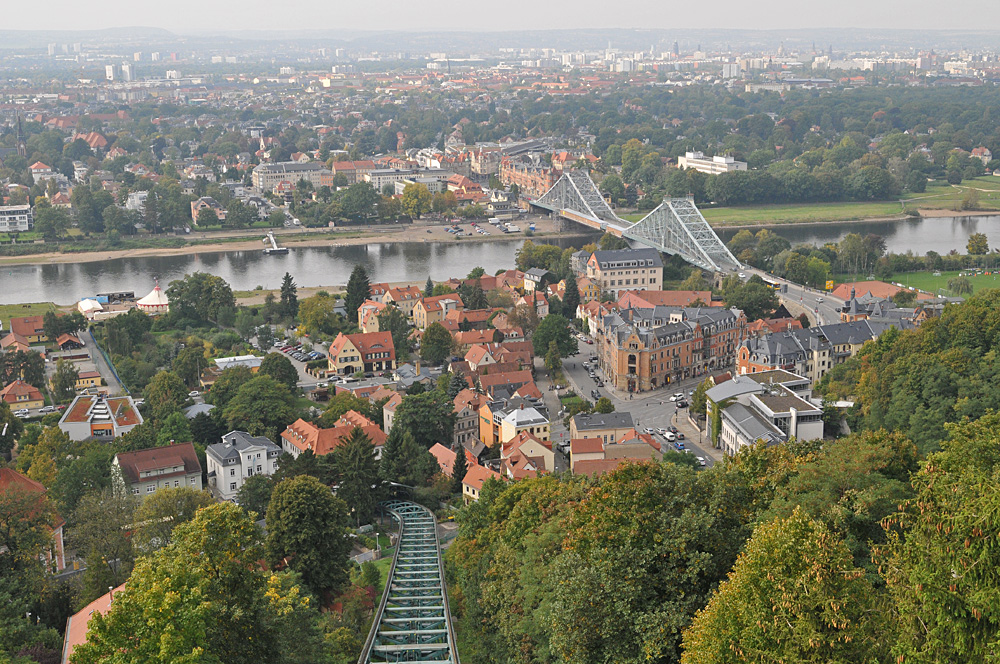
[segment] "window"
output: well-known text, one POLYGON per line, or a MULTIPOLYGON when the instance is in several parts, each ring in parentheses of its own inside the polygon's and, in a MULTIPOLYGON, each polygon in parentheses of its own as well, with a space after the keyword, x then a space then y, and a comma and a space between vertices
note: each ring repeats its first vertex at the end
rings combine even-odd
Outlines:
POLYGON ((140 492, 139 491, 138 487, 133 487, 132 490, 132 494, 135 495, 139 495, 140 492))
POLYGON ((150 485, 146 487, 146 492, 147 494, 155 492, 156 488, 156 486, 154 485, 150 485))
POLYGON ((236 483, 234 482, 232 483, 230 483, 230 489, 231 491, 235 491, 236 489, 236 483))
POLYGON ((196 485, 197 481, 196 478, 193 477, 189 479, 189 483, 192 485, 196 485))
POLYGON ((262 467, 261 465, 257 465, 256 470, 256 471, 259 475, 262 471, 262 467))
POLYGON ((235 469, 231 469, 230 471, 231 477, 234 476, 235 476, 235 469))
POLYGON ((177 487, 181 486, 180 485, 180 481, 179 480, 175 480, 174 482, 174 486, 177 487))

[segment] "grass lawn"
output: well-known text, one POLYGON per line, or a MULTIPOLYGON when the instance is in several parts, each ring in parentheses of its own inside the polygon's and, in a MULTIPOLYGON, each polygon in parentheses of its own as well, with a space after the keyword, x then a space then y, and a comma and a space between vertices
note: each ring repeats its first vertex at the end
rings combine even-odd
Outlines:
POLYGON ((840 202, 801 204, 783 204, 752 206, 709 208, 702 208, 703 216, 714 226, 769 224, 838 221, 897 216, 902 214, 902 205, 896 201, 884 201, 882 202, 840 202))
POLYGON ((49 311, 57 311, 56 305, 51 302, 44 302, 42 303, 18 304, 0 304, 0 322, 12 317, 19 317, 37 315, 41 315, 49 311))
POLYGON ((589 403, 584 399, 578 395, 566 396, 565 395, 559 397, 561 403, 564 409, 568 409, 572 406, 576 405, 581 407, 589 403))
POLYGON ((376 597, 380 598, 384 590, 387 579, 392 562, 392 555, 385 555, 381 560, 373 561, 380 574, 378 585, 376 588, 376 597))

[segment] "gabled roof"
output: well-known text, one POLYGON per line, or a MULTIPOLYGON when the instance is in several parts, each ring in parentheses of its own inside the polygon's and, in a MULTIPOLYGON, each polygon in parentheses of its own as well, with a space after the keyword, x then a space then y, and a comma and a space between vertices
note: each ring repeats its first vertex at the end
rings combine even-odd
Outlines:
POLYGON ((592 437, 576 438, 570 440, 570 451, 572 455, 581 454, 603 454, 604 450, 604 441, 600 438, 592 437))
POLYGON ((440 443, 435 443, 429 450, 430 454, 437 460, 442 472, 450 477, 453 473, 453 469, 457 456, 456 452, 446 447, 440 443))
POLYGON ((127 481, 131 484, 142 480, 141 473, 147 471, 183 466, 183 470, 170 472, 155 476, 159 479, 176 476, 197 473, 201 473, 202 469, 196 452, 191 442, 121 453, 115 455, 127 481))
POLYGON ((281 434, 282 439, 302 451, 311 450, 318 456, 332 452, 356 427, 361 429, 369 438, 375 447, 379 447, 385 444, 386 436, 382 429, 356 411, 349 411, 331 428, 321 428, 304 420, 300 419, 290 425, 281 434))
POLYGON ((27 383, 21 379, 17 379, 0 389, 0 401, 13 404, 20 400, 40 401, 44 398, 41 392, 35 387, 27 383))
POLYGON ((67 619, 62 653, 61 664, 68 664, 71 656, 76 647, 86 642, 89 629, 89 623, 95 612, 103 615, 107 613, 113 601, 113 596, 117 594, 125 587, 124 583, 93 601, 67 619))
POLYGON ((43 316, 35 315, 36 316, 18 317, 13 317, 9 319, 9 330, 14 333, 26 337, 35 335, 41 332, 44 327, 43 316))
POLYGON ((480 465, 470 466, 462 484, 478 491, 481 491, 484 482, 488 479, 492 479, 503 480, 503 477, 497 472, 480 465))

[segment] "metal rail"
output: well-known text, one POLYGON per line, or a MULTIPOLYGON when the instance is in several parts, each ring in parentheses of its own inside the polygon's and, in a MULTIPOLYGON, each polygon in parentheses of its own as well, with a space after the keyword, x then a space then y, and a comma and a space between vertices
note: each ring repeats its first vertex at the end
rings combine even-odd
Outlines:
POLYGON ((379 506, 400 523, 399 539, 383 595, 358 664, 383 664, 405 662, 411 664, 459 664, 444 578, 443 564, 438 540, 436 518, 426 507, 407 501, 387 501, 379 506))

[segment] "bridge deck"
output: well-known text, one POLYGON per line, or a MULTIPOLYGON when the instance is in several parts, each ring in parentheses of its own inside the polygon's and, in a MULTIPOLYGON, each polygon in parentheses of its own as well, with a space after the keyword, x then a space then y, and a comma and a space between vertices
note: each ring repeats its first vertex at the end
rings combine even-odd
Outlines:
POLYGON ((389 501, 381 505, 400 525, 400 537, 383 596, 358 664, 382 664, 400 662, 411 664, 459 664, 444 579, 435 519, 427 509, 414 503, 403 501, 389 501))

